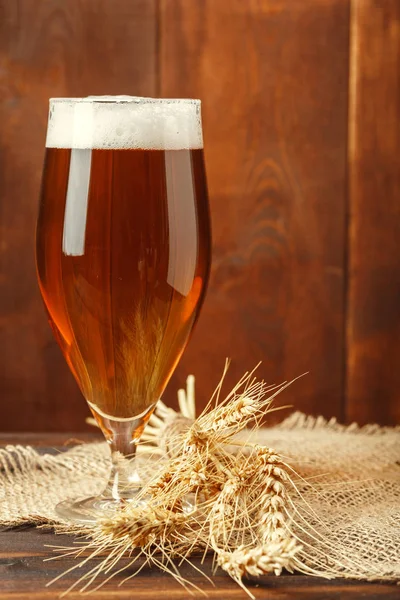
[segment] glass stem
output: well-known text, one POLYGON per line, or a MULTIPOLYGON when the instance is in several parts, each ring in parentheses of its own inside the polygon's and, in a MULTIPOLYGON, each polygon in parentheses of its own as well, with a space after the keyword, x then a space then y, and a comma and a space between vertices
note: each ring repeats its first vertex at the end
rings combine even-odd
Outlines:
POLYGON ((136 454, 137 446, 146 423, 151 415, 153 407, 146 414, 134 419, 119 421, 103 418, 103 422, 108 434, 106 438, 111 450, 112 466, 110 477, 107 485, 102 495, 103 497, 119 501, 128 500, 136 496, 142 486, 140 477, 137 466, 136 454))

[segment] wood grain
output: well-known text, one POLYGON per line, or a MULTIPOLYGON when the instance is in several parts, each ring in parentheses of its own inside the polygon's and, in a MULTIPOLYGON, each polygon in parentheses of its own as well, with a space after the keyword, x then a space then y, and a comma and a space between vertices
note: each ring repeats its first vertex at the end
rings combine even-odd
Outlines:
POLYGON ((350 216, 349 263, 349 286, 347 332, 347 419, 361 422, 400 423, 400 162, 400 2, 396 0, 352 0, 351 49, 351 81, 349 151, 350 216))
POLYGON ((52 96, 77 96, 109 94, 132 94, 153 95, 156 90, 156 0, 68 0, 21 0, 17 1, 0 0, 0 229, 1 251, 0 286, 0 396, 2 400, 2 428, 14 430, 59 430, 82 429, 88 410, 51 334, 37 288, 34 260, 34 235, 46 129, 48 98, 52 96))
POLYGON ((197 375, 198 405, 204 406, 220 375, 226 355, 233 359, 226 389, 262 359, 259 375, 274 383, 310 372, 282 396, 282 401, 306 412, 357 421, 400 422, 400 353, 400 167, 400 2, 396 0, 201 0, 68 0, 0 0, 0 390, 3 430, 83 430, 87 408, 48 328, 37 287, 34 260, 34 236, 49 97, 112 93, 200 97, 203 101, 206 153, 214 234, 214 261, 208 296, 195 334, 167 390, 165 400, 176 407, 176 392, 190 371, 197 375))
MULTIPOLYGON (((83 570, 70 573, 49 587, 45 587, 48 582, 72 566, 73 560, 66 558, 45 562, 44 559, 54 555, 50 546, 56 545, 71 546, 74 538, 30 528, 30 529, 0 532, 0 600, 56 599, 83 574, 83 570)), ((395 585, 352 582, 341 580, 328 581, 324 579, 301 576, 283 575, 279 577, 265 577, 246 582, 257 600, 306 600, 310 599, 339 600, 357 600, 361 597, 367 600, 398 600, 398 590, 395 585)), ((143 569, 140 574, 120 587, 117 585, 124 579, 121 575, 99 590, 89 596, 94 600, 116 600, 120 598, 151 599, 161 595, 169 600, 188 598, 189 593, 169 576, 156 570, 143 569)), ((240 600, 247 598, 244 592, 226 575, 219 570, 212 578, 215 587, 187 564, 179 568, 181 573, 211 598, 230 598, 240 600)), ((207 558, 204 565, 200 565, 200 558, 195 558, 193 563, 211 576, 211 558, 207 558)), ((83 597, 77 593, 72 593, 66 596, 72 600, 79 600, 83 597)))
POLYGON ((233 358, 227 388, 262 359, 259 374, 271 382, 278 382, 309 372, 281 400, 309 413, 343 416, 342 390, 344 325, 343 318, 346 187, 348 49, 349 21, 348 2, 341 0, 308 0, 304 2, 289 0, 218 0, 199 2, 161 0, 161 95, 198 97, 202 99, 206 156, 213 225, 213 267, 209 291, 197 329, 169 387, 168 401, 173 402, 176 387, 183 384, 188 372, 196 373, 199 403, 203 405, 217 382, 226 356, 233 358))

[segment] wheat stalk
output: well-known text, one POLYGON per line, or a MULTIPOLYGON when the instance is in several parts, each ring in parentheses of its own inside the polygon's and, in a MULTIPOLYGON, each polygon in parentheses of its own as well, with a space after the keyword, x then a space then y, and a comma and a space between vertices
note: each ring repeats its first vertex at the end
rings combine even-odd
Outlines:
POLYGON ((123 556, 131 556, 130 567, 139 559, 168 572, 189 589, 191 584, 181 578, 172 559, 188 560, 194 551, 215 552, 215 565, 225 571, 253 597, 241 581, 245 575, 280 574, 282 570, 307 569, 299 558, 302 542, 292 533, 291 520, 294 515, 289 494, 295 485, 288 466, 274 450, 237 439, 237 435, 249 426, 258 427, 261 420, 272 408, 273 399, 290 384, 271 386, 256 380, 253 372, 246 374, 226 397, 220 401, 221 381, 214 395, 214 403, 195 420, 194 378, 189 376, 186 390, 179 391, 180 415, 160 403, 144 435, 146 445, 161 447, 169 458, 158 463, 157 473, 141 490, 136 502, 100 519, 92 526, 69 526, 68 531, 90 538, 77 548, 67 550, 68 555, 85 556, 75 568, 101 555, 100 562, 72 586, 86 591, 102 575, 107 580, 121 570, 113 571, 123 556), (194 510, 187 510, 189 500, 196 506, 194 510))

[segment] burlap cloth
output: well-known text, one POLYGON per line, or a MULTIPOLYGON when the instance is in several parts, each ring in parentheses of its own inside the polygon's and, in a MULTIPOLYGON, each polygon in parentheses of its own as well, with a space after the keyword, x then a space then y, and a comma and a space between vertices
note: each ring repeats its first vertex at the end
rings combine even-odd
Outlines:
MULTIPOLYGON (((332 420, 328 422, 321 417, 316 419, 295 412, 278 426, 261 429, 255 434, 259 442, 277 450, 304 479, 301 483, 302 513, 324 533, 326 544, 337 549, 338 562, 343 565, 343 575, 369 579, 400 580, 400 428, 385 428, 374 425, 360 428, 355 425, 344 427, 332 420)), ((31 447, 9 446, 0 451, 0 526, 11 526, 30 523, 35 524, 56 523, 60 521, 54 510, 55 505, 65 499, 100 493, 107 479, 110 467, 109 449, 105 443, 80 445, 55 455, 41 455, 31 447)), ((320 564, 324 542, 310 539, 310 547, 315 548, 316 564, 320 564)))

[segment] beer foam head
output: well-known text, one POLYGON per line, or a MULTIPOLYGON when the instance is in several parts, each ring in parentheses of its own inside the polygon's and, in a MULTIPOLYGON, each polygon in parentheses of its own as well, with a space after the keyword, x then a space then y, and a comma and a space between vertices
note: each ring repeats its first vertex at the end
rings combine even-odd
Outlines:
POLYGON ((50 99, 50 106, 46 145, 49 148, 100 149, 152 149, 167 150, 194 149, 203 147, 201 119, 201 104, 199 100, 185 99, 157 99, 126 96, 104 96, 100 97, 74 98, 58 98, 50 99))

